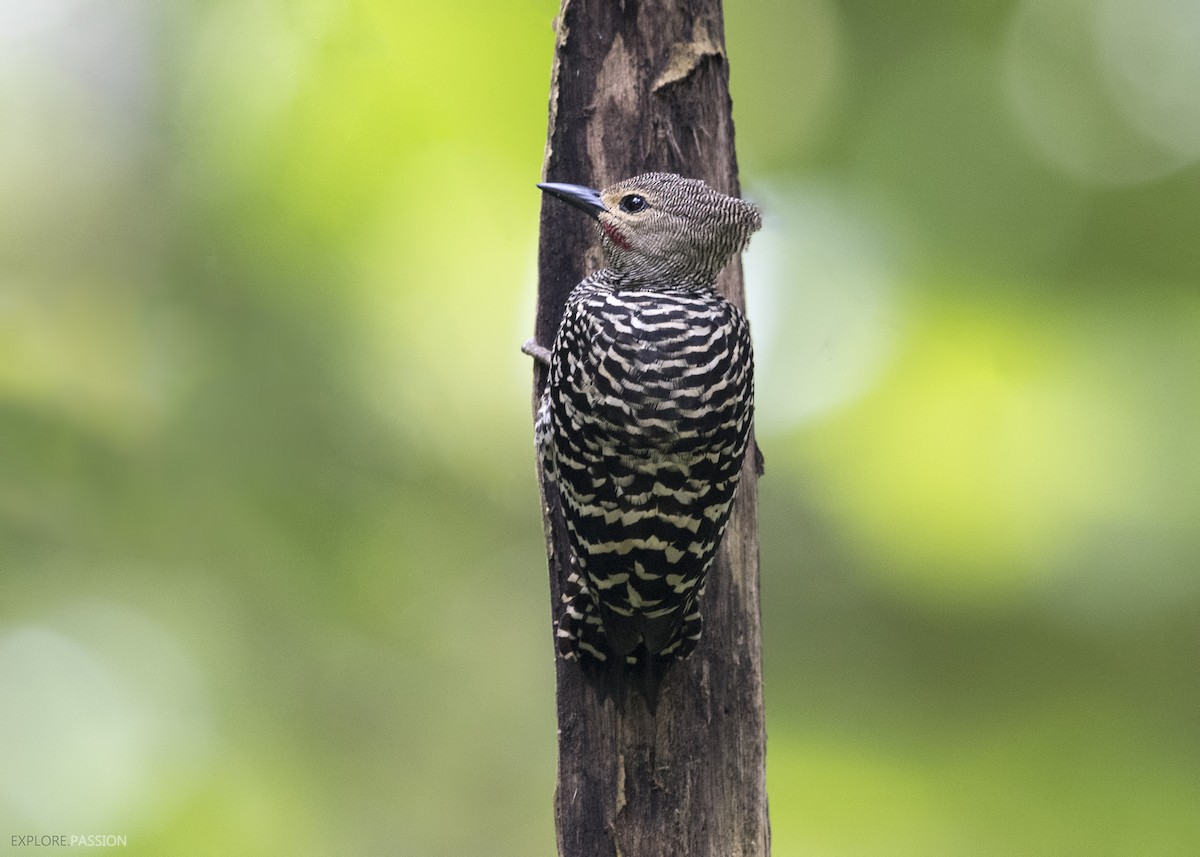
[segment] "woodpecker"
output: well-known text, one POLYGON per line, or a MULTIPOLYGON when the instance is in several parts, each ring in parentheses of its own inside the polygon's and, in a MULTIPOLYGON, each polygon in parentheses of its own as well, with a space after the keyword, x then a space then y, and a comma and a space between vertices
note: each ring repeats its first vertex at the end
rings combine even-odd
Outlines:
POLYGON ((714 289, 717 275, 745 246, 762 221, 754 204, 722 194, 701 181, 667 173, 647 173, 598 190, 572 184, 542 183, 538 188, 595 218, 607 264, 572 289, 552 348, 528 342, 522 350, 549 366, 548 381, 536 418, 535 437, 545 476, 557 485, 573 557, 556 622, 556 643, 561 656, 590 667, 616 664, 633 671, 654 663, 657 669, 690 655, 701 635, 700 595, 728 522, 751 432, 753 413, 753 353, 746 317, 714 289))

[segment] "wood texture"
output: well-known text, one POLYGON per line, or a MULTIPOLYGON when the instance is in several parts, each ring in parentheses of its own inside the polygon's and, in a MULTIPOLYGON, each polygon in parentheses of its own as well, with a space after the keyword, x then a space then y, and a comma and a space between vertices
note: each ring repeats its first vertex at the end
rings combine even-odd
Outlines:
MULTIPOLYGON (((653 714, 637 693, 624 693, 622 703, 574 663, 556 659, 559 757, 555 812, 560 857, 761 857, 769 853, 761 668, 755 466, 748 454, 735 507, 703 599, 704 635, 695 653, 666 673, 653 714)), ((564 0, 559 14, 543 180, 601 186, 644 172, 659 170, 700 178, 725 193, 739 194, 720 0, 564 0)), ((591 220, 553 200, 544 200, 541 213, 536 341, 548 347, 553 341, 568 293, 585 275, 603 265, 591 220)), ((552 610, 557 611, 569 550, 556 492, 539 471, 549 559, 552 610)), ((732 302, 744 307, 740 262, 723 271, 718 287, 732 302)), ((540 365, 535 371, 534 411, 546 378, 540 365)))

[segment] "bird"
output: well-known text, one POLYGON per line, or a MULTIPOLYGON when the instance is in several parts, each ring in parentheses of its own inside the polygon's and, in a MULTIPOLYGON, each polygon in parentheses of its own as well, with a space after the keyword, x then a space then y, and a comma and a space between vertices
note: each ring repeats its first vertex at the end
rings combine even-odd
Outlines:
POLYGON ((716 291, 717 274, 746 247, 763 220, 755 204, 719 192, 701 180, 652 171, 597 190, 580 184, 539 183, 540 190, 594 218, 606 264, 572 288, 552 346, 529 341, 521 349, 548 367, 547 383, 535 417, 535 441, 545 478, 557 487, 571 552, 555 625, 556 646, 560 656, 589 668, 663 671, 695 650, 704 626, 699 601, 729 519, 752 430, 754 360, 748 322, 741 311, 716 291))

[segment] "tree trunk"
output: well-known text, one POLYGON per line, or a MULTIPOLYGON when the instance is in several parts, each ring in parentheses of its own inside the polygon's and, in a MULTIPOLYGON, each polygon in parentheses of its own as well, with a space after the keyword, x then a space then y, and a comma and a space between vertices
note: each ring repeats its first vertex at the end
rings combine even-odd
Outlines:
MULTIPOLYGON (((756 470, 752 451, 744 465, 736 503, 702 602, 704 632, 696 652, 667 671, 653 714, 638 694, 625 694, 623 703, 582 672, 577 663, 556 659, 559 756, 555 809, 559 857, 765 857, 769 852, 761 666, 756 508, 756 470)), ((562 0, 553 70, 544 180, 601 186, 647 171, 666 171, 703 179, 723 193, 739 194, 720 0, 562 0)), ((590 220, 547 199, 541 210, 536 341, 548 347, 554 340, 568 293, 585 275, 604 265, 590 220)), ((557 612, 570 551, 554 485, 546 484, 539 468, 549 559, 552 609, 557 612)), ((723 271, 717 287, 734 304, 744 306, 740 261, 723 271)), ((546 380, 543 366, 536 366, 534 410, 546 380)))

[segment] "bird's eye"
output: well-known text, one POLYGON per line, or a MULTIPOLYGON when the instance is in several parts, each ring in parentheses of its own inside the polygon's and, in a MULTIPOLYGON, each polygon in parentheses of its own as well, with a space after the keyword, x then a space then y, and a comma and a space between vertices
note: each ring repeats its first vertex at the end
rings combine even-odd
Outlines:
POLYGON ((621 199, 619 205, 622 210, 628 213, 636 213, 644 210, 647 206, 646 200, 642 196, 635 194, 628 194, 621 199))

